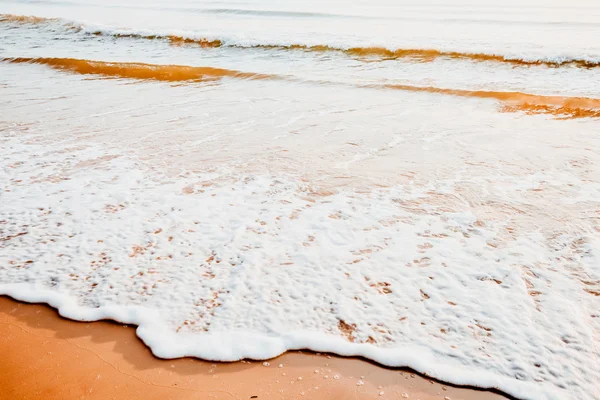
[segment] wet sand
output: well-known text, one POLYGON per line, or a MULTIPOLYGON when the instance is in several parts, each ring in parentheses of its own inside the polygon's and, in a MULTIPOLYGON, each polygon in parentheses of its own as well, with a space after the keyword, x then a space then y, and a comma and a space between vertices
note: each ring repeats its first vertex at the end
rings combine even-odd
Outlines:
POLYGON ((291 352, 268 361, 244 361, 232 363, 214 363, 191 358, 172 360, 162 360, 153 356, 149 350, 135 335, 134 327, 106 321, 87 323, 71 321, 61 317, 49 306, 22 303, 1 295, 0 300, 0 398, 17 400, 38 398, 51 399, 257 399, 433 399, 498 400, 508 398, 495 392, 456 387, 429 379, 406 369, 384 368, 366 360, 305 352, 291 352))

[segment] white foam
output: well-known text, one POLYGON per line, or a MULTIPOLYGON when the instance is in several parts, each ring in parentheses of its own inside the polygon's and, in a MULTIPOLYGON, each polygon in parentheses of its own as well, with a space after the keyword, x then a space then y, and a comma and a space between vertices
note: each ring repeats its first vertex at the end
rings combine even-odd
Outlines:
MULTIPOLYGON (((460 192, 461 180, 438 181, 427 187, 400 186, 363 194, 343 192, 325 197, 290 176, 242 176, 181 174, 174 178, 148 173, 137 160, 90 145, 35 143, 36 138, 15 130, 4 137, 1 179, 4 183, 0 216, 4 245, 0 250, 0 292, 24 301, 48 303, 66 317, 78 320, 110 319, 138 325, 137 334, 159 358, 194 356, 211 360, 268 359, 288 350, 305 348, 317 351, 363 356, 389 366, 407 366, 433 377, 458 384, 495 388, 521 398, 541 399, 590 398, 600 375, 593 362, 599 355, 597 344, 597 297, 583 291, 584 285, 567 260, 577 257, 584 266, 597 265, 599 246, 576 227, 568 226, 557 236, 538 229, 523 231, 524 224, 502 218, 504 208, 481 224, 471 208, 448 201, 460 192)), ((507 205, 518 207, 522 191, 538 180, 557 187, 567 184, 560 177, 536 176, 518 181, 495 177, 507 205)), ((586 183, 576 181, 575 192, 586 183)))

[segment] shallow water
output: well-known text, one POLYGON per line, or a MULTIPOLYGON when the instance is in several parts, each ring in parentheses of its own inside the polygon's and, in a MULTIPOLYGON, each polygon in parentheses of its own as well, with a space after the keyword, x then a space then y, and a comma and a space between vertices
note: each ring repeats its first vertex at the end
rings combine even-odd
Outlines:
POLYGON ((600 5, 580 0, 563 6, 541 2, 369 2, 147 1, 48 1, 0 2, 0 122, 2 167, 0 175, 0 291, 25 300, 48 302, 74 319, 111 318, 140 325, 138 335, 161 357, 195 356, 218 360, 272 357, 288 349, 303 348, 364 356, 386 365, 406 366, 454 383, 496 388, 521 398, 589 399, 599 397, 600 317, 600 45, 600 5))

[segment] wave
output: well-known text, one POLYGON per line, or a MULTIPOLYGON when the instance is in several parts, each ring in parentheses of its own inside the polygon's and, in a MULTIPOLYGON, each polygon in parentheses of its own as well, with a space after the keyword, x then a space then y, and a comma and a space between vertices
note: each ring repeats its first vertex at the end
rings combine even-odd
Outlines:
POLYGON ((243 9, 229 8, 209 8, 207 9, 195 9, 194 11, 211 14, 230 15, 262 16, 271 17, 293 17, 316 18, 362 18, 361 16, 355 15, 338 14, 332 13, 314 12, 292 11, 268 10, 243 9))
POLYGON ((417 62, 430 62, 440 59, 447 59, 477 62, 490 62, 529 67, 533 66, 560 67, 570 66, 582 68, 593 68, 600 67, 600 60, 593 58, 582 58, 558 56, 554 57, 534 58, 520 57, 490 53, 453 51, 447 50, 411 48, 401 49, 392 49, 384 47, 370 46, 365 47, 355 46, 342 47, 325 44, 311 45, 296 43, 250 43, 220 38, 210 39, 191 34, 179 34, 129 30, 110 27, 98 27, 61 19, 5 14, 1 14, 0 22, 29 25, 37 25, 59 23, 70 31, 91 35, 150 40, 163 40, 175 45, 189 44, 199 46, 203 48, 215 48, 228 47, 244 49, 265 49, 285 51, 300 51, 324 53, 338 53, 357 58, 384 60, 392 60, 405 59, 417 62))
POLYGON ((529 59, 513 58, 508 56, 495 54, 462 52, 437 50, 433 49, 400 49, 392 50, 380 47, 357 47, 344 50, 348 54, 360 56, 373 56, 380 57, 384 59, 393 59, 408 58, 424 62, 428 62, 440 58, 446 58, 479 62, 495 62, 526 66, 530 66, 541 65, 550 67, 573 66, 588 68, 596 67, 600 66, 600 62, 582 59, 529 59))
POLYGON ((210 40, 170 34, 161 34, 143 33, 111 28, 99 28, 78 23, 58 18, 53 18, 4 14, 0 14, 0 23, 7 23, 27 25, 39 25, 58 24, 70 31, 97 36, 109 36, 115 38, 146 39, 147 40, 165 40, 175 45, 180 44, 194 44, 203 47, 222 47, 223 43, 219 40, 210 40))
POLYGON ((554 96, 537 95, 512 91, 477 91, 457 89, 390 84, 383 86, 387 88, 408 91, 433 93, 451 95, 455 96, 499 100, 504 106, 502 110, 506 112, 515 112, 520 111, 529 114, 549 114, 554 115, 561 119, 584 118, 600 118, 600 99, 584 97, 554 96))
POLYGON ((127 62, 109 62, 67 58, 10 58, 3 61, 14 63, 42 64, 55 69, 86 75, 99 75, 109 77, 177 82, 178 81, 199 81, 214 80, 227 77, 246 79, 273 79, 277 76, 210 67, 200 67, 173 65, 163 65, 127 62))
POLYGON ((492 91, 457 89, 395 84, 379 84, 361 85, 337 82, 301 80, 292 76, 247 72, 219 68, 200 66, 166 65, 131 62, 112 62, 67 58, 3 58, 4 62, 20 64, 41 64, 56 69, 84 75, 97 75, 106 77, 177 82, 183 81, 194 82, 217 80, 225 77, 254 80, 282 80, 321 84, 340 85, 372 89, 387 89, 438 94, 470 98, 491 99, 499 101, 503 105, 502 112, 523 112, 527 114, 548 114, 560 119, 591 118, 600 118, 600 99, 596 98, 561 96, 551 96, 531 94, 513 91, 492 91))
POLYGON ((58 18, 50 18, 44 17, 30 16, 7 14, 0 14, 0 22, 9 23, 35 24, 41 24, 51 22, 53 21, 56 22, 61 20, 58 18))
MULTIPOLYGON (((194 82, 219 79, 225 77, 248 79, 294 80, 294 78, 273 74, 265 74, 210 67, 187 66, 177 65, 164 65, 128 62, 111 62, 66 58, 5 58, 4 62, 18 63, 42 64, 58 70, 63 70, 79 74, 143 80, 175 81, 187 81, 194 82)), ((583 97, 555 96, 538 95, 512 91, 490 91, 457 89, 394 84, 383 85, 358 85, 358 87, 378 89, 379 88, 465 97, 497 100, 504 105, 503 111, 510 112, 520 111, 530 114, 552 114, 562 119, 573 118, 600 118, 600 99, 583 97)), ((334 84, 334 82, 318 82, 326 84, 334 84)))

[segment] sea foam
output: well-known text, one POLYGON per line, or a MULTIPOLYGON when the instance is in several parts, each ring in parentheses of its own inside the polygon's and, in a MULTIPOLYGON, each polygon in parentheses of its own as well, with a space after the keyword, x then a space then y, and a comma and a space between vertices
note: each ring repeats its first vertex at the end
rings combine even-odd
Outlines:
MULTIPOLYGON (((0 292, 24 301, 49 303, 65 317, 85 321, 107 319, 138 325, 137 334, 159 358, 194 356, 212 360, 266 359, 295 348, 362 356, 389 366, 408 366, 429 376, 459 384, 498 389, 521 398, 542 399, 589 398, 600 376, 592 361, 599 357, 593 313, 599 300, 567 261, 575 257, 585 264, 597 262, 598 241, 571 227, 551 237, 539 230, 525 231, 502 218, 479 221, 469 207, 448 201, 457 190, 460 181, 441 181, 426 187, 401 186, 364 193, 318 191, 289 176, 208 174, 181 173, 176 178, 147 173, 143 164, 123 153, 108 152, 97 145, 76 146, 70 143, 43 146, 17 131, 6 134, 3 141, 2 246, 0 250, 0 292)), ((522 189, 533 181, 531 176, 522 182, 504 183, 505 198, 515 201, 522 189)), ((532 178, 562 184, 551 177, 532 178)), ((600 189, 590 183, 587 191, 600 189)))

